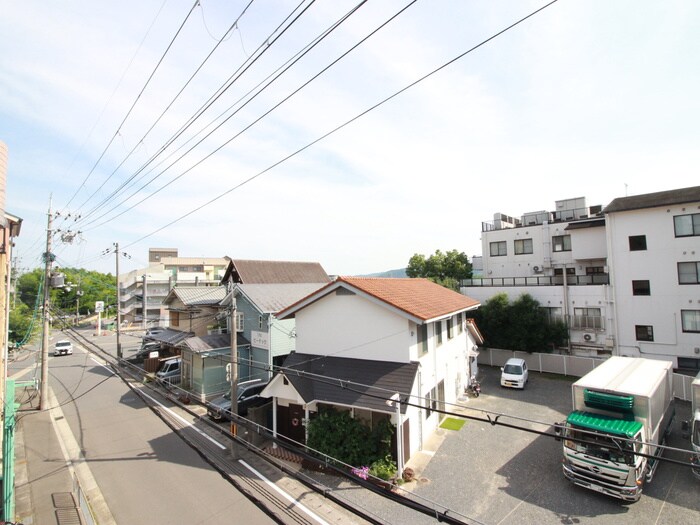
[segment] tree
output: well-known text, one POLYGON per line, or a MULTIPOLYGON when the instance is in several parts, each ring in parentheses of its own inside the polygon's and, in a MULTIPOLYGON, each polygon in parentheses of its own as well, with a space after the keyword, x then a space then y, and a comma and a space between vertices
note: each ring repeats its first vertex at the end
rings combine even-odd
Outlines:
POLYGON ((453 250, 444 253, 437 249, 436 252, 427 258, 421 254, 414 254, 409 260, 406 271, 407 276, 413 278, 422 277, 452 289, 458 290, 460 280, 470 278, 472 273, 472 267, 466 254, 453 250))
POLYGON ((474 313, 474 317, 485 339, 485 343, 490 347, 534 352, 550 351, 555 347, 564 345, 568 337, 568 332, 565 324, 561 322, 551 322, 545 317, 538 301, 528 294, 523 294, 510 304, 506 293, 496 295, 487 301, 474 313))

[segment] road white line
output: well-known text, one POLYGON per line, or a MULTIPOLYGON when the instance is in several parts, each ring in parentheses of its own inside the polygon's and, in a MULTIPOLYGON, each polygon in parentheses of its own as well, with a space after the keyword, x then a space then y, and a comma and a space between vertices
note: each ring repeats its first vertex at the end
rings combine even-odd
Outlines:
POLYGON ((49 411, 51 422, 58 437, 58 443, 72 479, 78 478, 81 490, 85 493, 89 506, 89 512, 93 514, 94 520, 105 525, 116 525, 116 522, 94 477, 88 464, 55 396, 53 389, 49 387, 47 393, 47 401, 51 407, 49 411))
POLYGON ((91 360, 98 365, 106 369, 111 375, 115 375, 114 371, 110 368, 104 363, 99 361, 95 358, 94 357, 90 357, 91 360))
POLYGON ((177 419, 197 432, 202 436, 220 448, 220 449, 225 450, 227 447, 216 440, 204 432, 197 428, 190 422, 186 420, 161 403, 157 400, 151 396, 141 391, 138 392, 149 399, 154 403, 169 413, 173 417, 177 419))
POLYGON ((299 508, 299 509, 322 525, 330 525, 330 524, 315 514, 288 494, 243 460, 239 460, 240 463, 265 482, 268 486, 276 491, 288 501, 299 508))

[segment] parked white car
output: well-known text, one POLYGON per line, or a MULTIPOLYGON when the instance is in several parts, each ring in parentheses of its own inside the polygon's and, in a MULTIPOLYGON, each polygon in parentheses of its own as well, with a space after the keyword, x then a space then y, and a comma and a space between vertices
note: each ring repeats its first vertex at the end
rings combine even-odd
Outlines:
POLYGON ((528 381, 528 372, 527 365, 524 359, 516 358, 510 358, 501 369, 502 373, 500 382, 501 386, 523 389, 528 381))
POLYGON ((72 355, 73 349, 72 342, 68 340, 61 340, 56 343, 54 347, 54 356, 67 355, 72 355))

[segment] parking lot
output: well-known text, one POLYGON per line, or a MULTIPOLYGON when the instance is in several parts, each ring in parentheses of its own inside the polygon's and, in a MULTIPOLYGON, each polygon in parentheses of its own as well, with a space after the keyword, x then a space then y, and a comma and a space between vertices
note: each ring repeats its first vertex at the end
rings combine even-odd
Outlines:
MULTIPOLYGON (((562 443, 550 438, 519 430, 470 421, 459 431, 442 430, 445 439, 422 473, 423 480, 413 489, 415 494, 446 505, 477 523, 494 524, 548 523, 557 524, 695 524, 700 522, 700 482, 693 477, 689 468, 664 462, 659 467, 652 483, 647 486, 641 500, 637 503, 629 504, 571 485, 563 476, 561 467, 562 443)), ((563 421, 571 406, 570 386, 573 379, 532 373, 527 389, 523 391, 500 388, 499 383, 500 369, 483 367, 479 370, 482 381, 482 396, 467 401, 466 406, 551 423, 563 421)), ((690 444, 681 438, 680 421, 690 416, 689 403, 678 402, 677 415, 668 445, 688 449, 690 444)), ((547 430, 542 425, 500 417, 502 421, 538 430, 547 430)), ((687 461, 688 454, 668 453, 668 457, 687 461)))

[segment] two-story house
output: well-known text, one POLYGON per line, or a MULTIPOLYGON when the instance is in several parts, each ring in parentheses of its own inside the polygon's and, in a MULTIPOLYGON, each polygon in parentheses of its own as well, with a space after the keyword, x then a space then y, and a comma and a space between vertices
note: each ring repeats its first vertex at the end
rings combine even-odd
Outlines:
POLYGON ((390 419, 397 429, 394 451, 399 467, 415 452, 421 449, 428 436, 437 428, 441 415, 434 411, 457 400, 469 382, 469 354, 482 341, 474 324, 466 322, 466 313, 478 307, 478 301, 424 279, 407 279, 341 277, 278 313, 278 319, 296 319, 296 351, 286 359, 262 395, 273 398, 273 432, 302 443, 306 440, 305 423, 325 407, 351 411, 352 416, 374 426, 381 419, 390 419))
POLYGON ((276 313, 322 287, 322 283, 274 283, 272 284, 235 284, 232 291, 236 306, 237 330, 250 344, 245 348, 239 348, 239 380, 243 381, 255 379, 269 380, 273 366, 281 365, 285 357, 296 349, 295 319, 280 320, 276 317, 276 313))

